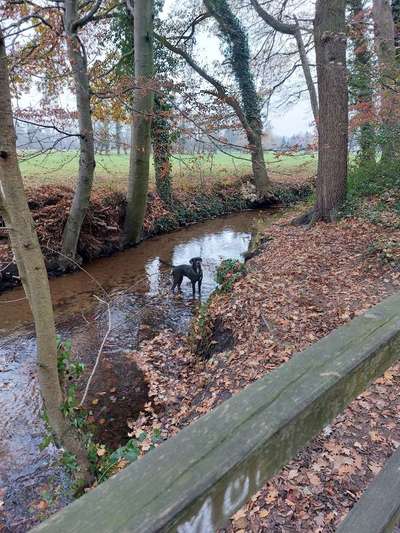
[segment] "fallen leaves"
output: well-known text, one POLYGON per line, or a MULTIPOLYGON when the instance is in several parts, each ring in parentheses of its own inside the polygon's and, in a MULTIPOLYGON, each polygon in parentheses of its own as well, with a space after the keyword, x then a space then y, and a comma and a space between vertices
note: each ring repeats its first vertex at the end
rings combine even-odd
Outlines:
MULTIPOLYGON (((400 286, 400 274, 367 252, 370 242, 389 230, 361 221, 349 220, 335 225, 318 224, 309 229, 278 225, 267 230, 273 238, 262 253, 248 262, 249 275, 236 282, 233 292, 213 299, 209 306, 210 317, 221 322, 234 333, 235 345, 229 352, 218 354, 208 361, 200 360, 192 355, 185 339, 166 330, 152 340, 143 343, 140 350, 133 354, 150 382, 151 400, 142 417, 131 430, 139 429, 149 433, 157 424, 163 438, 167 438, 241 389, 286 361, 293 355, 372 306, 400 286)), ((399 412, 400 382, 398 369, 393 367, 371 388, 334 421, 293 461, 274 478, 233 517, 227 531, 246 532, 263 530, 274 531, 332 531, 381 467, 385 459, 400 440, 399 412)))
MULTIPOLYGON (((237 282, 232 293, 214 297, 209 306, 211 320, 218 319, 233 332, 236 344, 227 352, 218 354, 207 361, 199 359, 191 353, 185 337, 166 330, 153 339, 144 341, 138 351, 132 352, 132 356, 143 371, 150 388, 148 401, 137 419, 127 421, 127 435, 137 438, 146 433, 146 437, 140 444, 140 454, 145 454, 151 447, 152 435, 157 431, 163 441, 249 384, 290 359, 293 355, 367 309, 400 287, 400 273, 368 251, 370 243, 383 238, 397 238, 393 231, 358 220, 349 220, 335 224, 317 224, 309 229, 278 225, 269 228, 268 232, 273 238, 262 253, 248 262, 250 274, 237 282)), ((226 531, 242 532, 261 531, 332 532, 366 487, 370 479, 379 473, 385 460, 400 443, 400 365, 390 369, 328 426, 277 475, 266 484, 233 518, 226 531)))
POLYGON ((106 446, 99 446, 96 451, 97 455, 98 456, 100 457, 104 456, 107 452, 106 448, 104 447, 106 446))

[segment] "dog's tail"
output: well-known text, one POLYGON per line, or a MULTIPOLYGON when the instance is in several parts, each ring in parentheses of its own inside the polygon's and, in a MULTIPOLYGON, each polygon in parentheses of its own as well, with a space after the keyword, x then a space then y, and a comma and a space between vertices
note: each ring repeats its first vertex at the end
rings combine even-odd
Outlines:
POLYGON ((171 263, 169 263, 160 258, 159 259, 160 263, 171 268, 175 268, 174 267, 171 263))

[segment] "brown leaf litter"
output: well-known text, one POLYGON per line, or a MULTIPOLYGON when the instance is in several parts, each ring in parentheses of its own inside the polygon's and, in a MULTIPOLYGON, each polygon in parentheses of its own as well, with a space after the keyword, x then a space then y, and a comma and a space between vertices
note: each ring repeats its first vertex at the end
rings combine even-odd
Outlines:
MULTIPOLYGON (((132 435, 143 429, 151 433, 156 427, 166 439, 249 384, 290 359, 295 354, 399 289, 400 273, 396 264, 384 260, 371 246, 371 242, 400 241, 400 231, 372 224, 363 220, 349 219, 335 224, 318 224, 309 228, 299 228, 280 223, 267 230, 270 240, 261 254, 248 261, 248 274, 237 282, 232 293, 213 298, 209 306, 209 313, 213 321, 221 321, 233 334, 235 342, 233 349, 214 355, 208 362, 191 353, 187 338, 179 338, 167 331, 144 343, 139 351, 132 354, 147 375, 152 399, 131 430, 132 435)), ((339 416, 236 514, 224 531, 245 532, 273 531, 278 532, 330 532, 334 530, 400 442, 400 364, 389 370, 339 416)))

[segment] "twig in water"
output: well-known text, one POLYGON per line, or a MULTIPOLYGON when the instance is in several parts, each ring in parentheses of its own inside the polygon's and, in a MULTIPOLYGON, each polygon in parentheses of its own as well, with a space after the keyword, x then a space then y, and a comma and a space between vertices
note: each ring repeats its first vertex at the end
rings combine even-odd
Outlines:
POLYGON ((104 347, 106 341, 112 329, 111 312, 109 303, 95 295, 94 296, 96 299, 107 306, 108 316, 108 328, 104 336, 98 352, 94 366, 87 382, 85 390, 79 405, 80 408, 85 401, 87 396, 90 385, 98 366, 104 347))

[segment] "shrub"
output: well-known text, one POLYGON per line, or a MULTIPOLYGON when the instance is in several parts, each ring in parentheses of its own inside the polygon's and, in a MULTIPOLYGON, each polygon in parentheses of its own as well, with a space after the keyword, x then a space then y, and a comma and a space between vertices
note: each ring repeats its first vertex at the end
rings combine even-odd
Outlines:
MULTIPOLYGON (((391 206, 385 205, 376 204, 372 211, 369 206, 365 212, 359 211, 363 199, 374 196, 381 197, 389 191, 398 191, 400 186, 400 161, 394 161, 390 163, 372 162, 367 162, 356 159, 355 163, 350 168, 348 178, 348 187, 347 198, 342 210, 342 215, 347 216, 351 216, 357 213, 373 222, 379 222, 380 218, 380 213, 391 206)), ((392 209, 396 210, 395 204, 392 209)))
POLYGON ((235 282, 244 275, 245 271, 245 265, 238 260, 232 259, 227 259, 222 261, 218 268, 216 272, 216 280, 219 286, 218 290, 222 292, 228 292, 232 289, 235 282))

